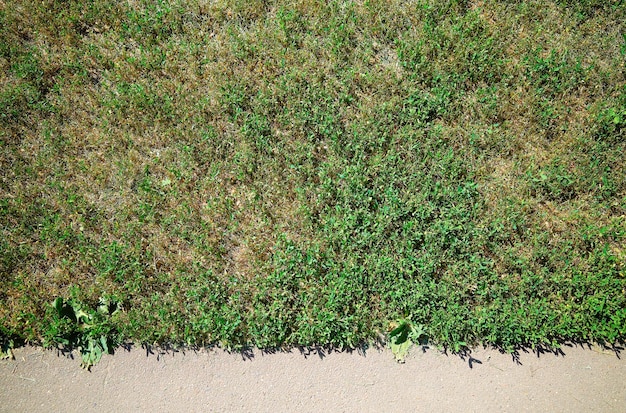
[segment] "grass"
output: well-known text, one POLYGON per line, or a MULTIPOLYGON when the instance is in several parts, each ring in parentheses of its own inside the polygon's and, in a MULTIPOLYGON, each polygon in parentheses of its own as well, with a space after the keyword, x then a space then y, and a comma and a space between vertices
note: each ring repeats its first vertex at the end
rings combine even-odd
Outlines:
POLYGON ((626 5, 621 1, 293 1, 36 1, 0 2, 0 335, 4 349, 13 340, 82 348, 87 367, 97 361, 99 354, 125 341, 173 344, 276 347, 323 344, 349 348, 383 335, 429 341, 455 350, 481 343, 511 350, 519 346, 556 345, 563 340, 586 340, 612 344, 626 339, 626 25, 626 5))

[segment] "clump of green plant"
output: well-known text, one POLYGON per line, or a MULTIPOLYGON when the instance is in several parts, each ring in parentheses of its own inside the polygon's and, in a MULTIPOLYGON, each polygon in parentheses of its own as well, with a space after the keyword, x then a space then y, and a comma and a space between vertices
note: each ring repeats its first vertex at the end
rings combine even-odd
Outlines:
POLYGON ((14 359, 14 357, 12 349, 14 348, 15 344, 14 340, 8 337, 10 336, 5 332, 3 327, 0 327, 0 360, 7 359, 14 359))
POLYGON ((616 100, 602 109, 597 116, 598 130, 598 134, 600 138, 616 143, 624 141, 626 133, 626 85, 623 85, 621 89, 617 93, 618 95, 616 100))
POLYGON ((391 330, 388 335, 390 347, 395 357, 397 362, 403 363, 411 347, 416 344, 418 345, 422 345, 426 343, 428 339, 423 326, 414 324, 409 320, 404 319, 398 322, 396 327, 391 330))
POLYGON ((114 301, 105 298, 101 299, 96 309, 92 309, 74 299, 65 300, 59 296, 54 301, 49 312, 51 320, 45 335, 45 341, 47 345, 61 346, 69 350, 76 349, 80 350, 82 361, 81 366, 86 369, 90 369, 94 365, 99 362, 104 353, 111 353, 120 343, 117 331, 110 321, 119 310, 119 305, 114 301))

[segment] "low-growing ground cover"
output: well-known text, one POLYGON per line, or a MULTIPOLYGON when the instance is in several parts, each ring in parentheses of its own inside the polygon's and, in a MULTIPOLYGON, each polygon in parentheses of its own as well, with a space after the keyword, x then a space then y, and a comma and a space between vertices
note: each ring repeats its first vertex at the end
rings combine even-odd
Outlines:
POLYGON ((3 1, 0 8, 0 330, 4 345, 15 339, 81 347, 91 363, 102 352, 126 340, 153 343, 268 347, 321 344, 350 347, 394 331, 394 337, 426 340, 456 349, 479 343, 503 346, 553 344, 566 339, 614 343, 626 338, 626 73, 626 7, 622 1, 247 1, 3 1))

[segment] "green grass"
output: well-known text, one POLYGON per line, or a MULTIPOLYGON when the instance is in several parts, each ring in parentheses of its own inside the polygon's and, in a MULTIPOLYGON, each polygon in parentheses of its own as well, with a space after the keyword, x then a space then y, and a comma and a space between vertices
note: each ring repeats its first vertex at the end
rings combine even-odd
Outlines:
POLYGON ((302 1, 294 2, 250 1, 50 1, 0 3, 0 332, 1 344, 23 341, 82 348, 86 367, 97 361, 100 354, 125 341, 165 344, 279 347, 318 344, 349 348, 384 336, 425 340, 457 350, 480 343, 509 349, 578 340, 612 344, 626 339, 626 18, 626 5, 621 1, 302 1))

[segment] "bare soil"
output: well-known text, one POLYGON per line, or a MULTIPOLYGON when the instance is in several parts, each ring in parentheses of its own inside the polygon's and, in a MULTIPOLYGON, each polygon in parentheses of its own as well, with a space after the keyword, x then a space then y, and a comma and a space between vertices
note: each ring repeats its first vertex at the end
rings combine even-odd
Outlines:
POLYGON ((397 364, 389 350, 373 349, 351 353, 316 350, 269 353, 257 351, 248 354, 230 353, 217 349, 185 352, 159 351, 148 352, 144 349, 119 350, 112 356, 106 355, 90 372, 79 368, 79 357, 33 347, 14 350, 15 360, 0 361, 0 412, 70 411, 127 412, 135 411, 208 412, 270 412, 281 411, 314 412, 405 412, 409 411, 486 412, 621 412, 626 411, 626 360, 617 352, 594 347, 564 346, 561 354, 522 352, 516 357, 493 350, 476 349, 469 356, 447 355, 437 350, 415 348, 403 364, 397 364))

